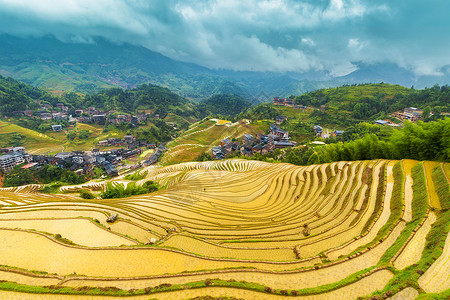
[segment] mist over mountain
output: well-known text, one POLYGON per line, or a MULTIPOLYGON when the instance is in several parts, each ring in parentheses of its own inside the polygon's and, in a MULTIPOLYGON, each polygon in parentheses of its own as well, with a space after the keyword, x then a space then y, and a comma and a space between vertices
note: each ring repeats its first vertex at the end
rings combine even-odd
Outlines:
POLYGON ((449 82, 450 76, 449 68, 444 68, 438 76, 416 76, 413 72, 391 63, 368 64, 355 62, 356 70, 344 76, 334 77, 325 71, 311 71, 303 73, 287 72, 282 73, 268 72, 237 71, 207 68, 193 63, 188 63, 175 60, 141 46, 132 45, 127 43, 113 43, 100 37, 89 43, 71 43, 63 42, 52 36, 37 38, 26 38, 2 34, 0 38, 0 74, 20 80, 32 85, 58 91, 71 91, 88 93, 115 86, 126 88, 133 88, 143 83, 151 83, 166 87, 182 96, 193 99, 204 99, 216 94, 236 94, 249 99, 258 98, 258 101, 270 101, 270 97, 296 95, 322 88, 332 87, 344 84, 385 82, 409 87, 413 85, 417 88, 429 87, 435 84, 445 84, 449 82))

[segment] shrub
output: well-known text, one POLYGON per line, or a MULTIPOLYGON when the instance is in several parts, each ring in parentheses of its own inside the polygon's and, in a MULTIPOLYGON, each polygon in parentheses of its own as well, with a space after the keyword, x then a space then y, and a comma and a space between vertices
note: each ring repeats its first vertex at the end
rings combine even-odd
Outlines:
POLYGON ((124 178, 127 180, 139 180, 143 179, 147 176, 148 172, 149 171, 143 171, 145 172, 140 173, 142 172, 136 172, 132 174, 126 175, 124 178))
POLYGON ((143 187, 147 189, 149 193, 153 192, 158 190, 159 188, 158 184, 153 181, 149 180, 150 181, 146 181, 143 185, 143 187))
POLYGON ((90 192, 86 190, 81 190, 80 193, 80 197, 84 199, 94 199, 95 197, 95 195, 90 192))
POLYGON ((59 192, 59 188, 65 184, 62 182, 57 182, 59 181, 45 185, 42 189, 41 187, 40 192, 45 193, 57 193, 59 192))
POLYGON ((141 186, 137 185, 133 182, 128 184, 126 189, 123 184, 119 184, 114 186, 109 182, 106 187, 106 190, 101 194, 101 198, 105 199, 118 198, 128 197, 130 196, 149 193, 158 190, 158 185, 152 181, 148 181, 141 186))
POLYGON ((212 285, 212 281, 208 279, 207 279, 204 281, 205 285, 212 285))

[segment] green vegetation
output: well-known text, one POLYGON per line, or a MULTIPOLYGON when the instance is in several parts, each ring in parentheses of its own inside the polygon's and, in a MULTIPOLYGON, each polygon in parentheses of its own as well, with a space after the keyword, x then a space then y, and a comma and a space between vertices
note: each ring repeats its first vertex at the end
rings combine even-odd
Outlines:
POLYGON ((120 184, 114 185, 110 182, 108 183, 104 192, 100 195, 102 199, 121 198, 128 197, 134 195, 145 194, 153 192, 159 189, 158 185, 152 181, 147 181, 141 186, 137 185, 133 182, 127 184, 125 189, 124 184, 120 184))
MULTIPOLYGON (((148 84, 144 84, 136 88, 128 90, 124 90, 120 88, 112 88, 84 96, 84 95, 72 93, 63 93, 58 97, 44 90, 22 83, 11 78, 7 78, 0 76, 0 114, 10 116, 16 111, 23 111, 27 109, 35 110, 39 108, 38 100, 43 104, 48 104, 53 107, 58 103, 62 103, 70 108, 68 114, 74 114, 76 109, 86 109, 89 107, 94 107, 101 110, 110 111, 114 110, 120 113, 136 113, 137 111, 148 110, 160 115, 163 120, 169 114, 173 114, 178 116, 182 119, 195 119, 199 117, 200 113, 194 104, 165 88, 159 86, 148 84)), ((28 120, 19 125, 29 128, 38 129, 43 122, 40 120, 28 120)), ((80 131, 78 135, 84 135, 80 131)), ((62 122, 58 120, 58 125, 62 122)))
POLYGON ((59 147, 61 143, 56 139, 44 134, 38 132, 31 129, 25 128, 15 124, 5 121, 0 121, 0 147, 22 146, 28 149, 53 149, 54 152, 59 147))
POLYGON ((126 175, 124 178, 127 180, 139 180, 143 179, 148 175, 148 171, 143 171, 145 172, 136 172, 132 174, 126 175))
POLYGON ((43 92, 39 89, 17 81, 11 78, 6 78, 0 75, 0 113, 6 115, 11 114, 15 111, 22 111, 28 109, 35 109, 39 107, 37 103, 32 100, 42 97, 43 92))
POLYGON ((40 192, 45 193, 52 194, 59 193, 60 190, 59 189, 60 187, 65 185, 65 183, 59 181, 55 181, 45 185, 44 187, 39 190, 40 192))
POLYGON ((55 181, 55 179, 66 184, 79 184, 88 181, 84 175, 80 176, 74 172, 64 168, 59 168, 53 165, 45 165, 37 169, 21 169, 22 165, 18 165, 9 173, 5 176, 4 185, 6 187, 17 186, 35 183, 43 183, 47 184, 55 181))
MULTIPOLYGON (((435 211, 438 217, 430 231, 426 239, 425 249, 419 262, 399 271, 391 268, 395 275, 394 277, 383 290, 373 294, 380 296, 389 291, 393 294, 410 285, 417 290, 422 290, 418 284, 418 279, 442 253, 450 227, 450 211, 435 211)), ((401 247, 424 217, 428 206, 428 200, 425 176, 422 163, 418 163, 412 170, 412 174, 414 182, 413 187, 413 200, 412 204, 413 212, 413 220, 407 224, 400 236, 392 246, 388 249, 383 257, 380 261, 380 265, 387 265, 392 257, 401 247)), ((447 299, 450 294, 450 289, 438 294, 421 294, 418 299, 447 299)), ((442 203, 450 204, 450 198, 446 197, 441 194, 439 198, 442 203)), ((399 175, 397 168, 397 173, 394 172, 394 178, 399 175)), ((394 187, 394 192, 396 192, 397 183, 394 187)), ((440 166, 438 164, 434 170, 440 166)))
POLYGON ((251 107, 237 116, 238 119, 264 120, 274 120, 277 115, 279 114, 278 110, 274 108, 274 106, 268 103, 264 103, 253 107, 251 107))
POLYGON ((148 84, 144 84, 134 89, 128 90, 117 88, 108 89, 94 94, 88 95, 84 98, 83 105, 83 109, 92 106, 98 109, 109 111, 114 110, 121 112, 134 112, 138 110, 151 110, 160 115, 160 118, 165 118, 168 113, 171 112, 187 117, 194 115, 193 105, 183 98, 165 88, 159 86, 148 84))
POLYGON ((412 168, 412 176, 414 182, 412 188, 413 188, 412 215, 412 222, 416 222, 422 220, 427 210, 429 201, 428 199, 428 195, 426 182, 425 175, 422 161, 412 168))
POLYGON ((213 115, 230 116, 235 116, 239 114, 246 109, 252 105, 248 102, 242 97, 236 95, 228 94, 220 94, 211 97, 203 101, 199 104, 199 108, 213 115))
POLYGON ((431 88, 426 88, 422 90, 409 89, 398 85, 392 85, 384 83, 377 84, 346 85, 339 87, 319 90, 295 97, 296 104, 317 107, 325 105, 327 109, 333 109, 350 112, 353 117, 357 119, 374 119, 383 117, 385 114, 406 108, 411 106, 425 109, 429 112, 433 112, 435 118, 439 115, 441 111, 450 111, 450 88, 446 85, 441 87, 437 85, 431 88))
POLYGON ((0 282, 0 289, 4 290, 29 293, 48 294, 90 295, 121 296, 127 296, 149 294, 190 289, 202 288, 210 286, 246 289, 268 294, 279 295, 283 295, 302 296, 319 294, 328 292, 340 288, 357 281, 363 277, 360 276, 368 272, 374 268, 370 268, 356 273, 338 282, 321 286, 316 288, 308 288, 300 290, 291 290, 273 289, 258 283, 243 281, 215 279, 207 279, 200 281, 191 282, 183 284, 176 284, 164 283, 154 287, 148 287, 144 289, 138 289, 124 290, 113 287, 92 287, 86 286, 74 288, 58 286, 33 286, 5 281, 0 282))
POLYGON ((80 197, 84 199, 94 199, 96 198, 95 195, 90 192, 86 190, 81 190, 80 193, 80 197))

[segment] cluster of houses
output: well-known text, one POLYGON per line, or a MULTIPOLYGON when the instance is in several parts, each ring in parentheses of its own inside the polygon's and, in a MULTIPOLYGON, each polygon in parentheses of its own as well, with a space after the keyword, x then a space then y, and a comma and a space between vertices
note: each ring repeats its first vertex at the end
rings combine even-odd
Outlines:
POLYGON ((215 159, 224 159, 229 154, 239 151, 240 155, 247 156, 251 156, 257 153, 264 154, 271 152, 276 149, 291 147, 295 146, 296 142, 289 141, 289 134, 287 131, 283 130, 276 124, 271 124, 268 135, 262 134, 258 134, 256 137, 250 134, 244 134, 241 144, 239 141, 233 142, 229 139, 225 139, 220 142, 220 145, 212 148, 212 157, 215 159))
POLYGON ((140 147, 146 147, 150 149, 152 149, 156 148, 156 144, 154 143, 150 143, 145 141, 137 140, 135 136, 129 135, 125 135, 123 139, 111 138, 104 140, 99 141, 97 144, 98 147, 122 146, 126 146, 127 149, 134 149, 140 147))
MULTIPOLYGON (((113 115, 117 111, 110 111, 107 113, 97 109, 94 107, 90 107, 86 110, 81 109, 77 109, 73 112, 75 117, 69 114, 69 107, 62 103, 58 103, 53 107, 49 104, 45 104, 38 101, 40 106, 39 110, 35 111, 31 110, 19 111, 14 111, 12 115, 32 117, 37 117, 45 121, 50 120, 74 122, 104 124, 107 122, 113 124, 129 123, 137 126, 141 122, 145 121, 150 116, 150 112, 145 112, 141 114, 133 115, 125 114, 113 115)), ((62 131, 62 125, 55 125, 51 127, 53 131, 62 131)), ((159 114, 153 114, 153 118, 159 119, 159 114)))
POLYGON ((316 125, 313 127, 316 137, 324 138, 335 137, 340 137, 345 132, 342 130, 335 130, 330 133, 331 132, 327 129, 325 133, 323 129, 320 125, 316 125))
POLYGON ((403 112, 396 112, 392 115, 395 117, 401 120, 408 120, 414 122, 418 120, 422 117, 423 111, 423 110, 413 107, 407 107, 409 108, 405 108, 403 112))
MULTIPOLYGON (((74 172, 78 175, 91 174, 95 167, 102 168, 108 176, 118 176, 118 166, 122 165, 122 161, 139 155, 143 152, 141 148, 133 149, 114 149, 109 151, 101 152, 98 148, 91 151, 82 151, 64 152, 58 153, 53 156, 43 155, 31 155, 26 153, 25 148, 21 147, 10 148, 0 149, 5 155, 0 156, 0 169, 5 172, 12 170, 17 165, 27 163, 22 167, 23 169, 38 168, 47 164, 55 165, 61 168, 66 168, 74 172)), ((148 165, 155 164, 165 149, 165 145, 160 145, 151 157, 143 162, 142 165, 148 165)), ((138 164, 132 167, 138 167, 142 164, 138 164)))
POLYGON ((286 98, 274 97, 273 100, 273 105, 279 106, 283 106, 290 107, 298 109, 305 109, 308 107, 301 105, 295 105, 295 100, 290 98, 286 98))
POLYGON ((289 98, 285 98, 275 97, 273 99, 273 104, 279 106, 295 107, 294 106, 294 99, 289 98))
MULTIPOLYGON (((110 124, 115 124, 128 123, 137 126, 141 122, 146 121, 149 115, 145 113, 137 115, 121 114, 114 116, 114 117, 110 115, 116 112, 115 111, 111 111, 108 113, 103 112, 95 109, 95 107, 89 107, 88 110, 84 111, 80 109, 75 110, 75 114, 79 117, 76 118, 77 122, 88 123, 104 124, 107 122, 110 124)), ((155 114, 154 117, 159 118, 159 114, 155 114)))
POLYGON ((12 112, 13 115, 31 117, 36 116, 43 120, 69 120, 68 111, 70 108, 63 103, 57 103, 55 107, 53 107, 49 104, 45 104, 40 101, 37 102, 40 106, 39 110, 35 111, 31 110, 17 111, 12 112))

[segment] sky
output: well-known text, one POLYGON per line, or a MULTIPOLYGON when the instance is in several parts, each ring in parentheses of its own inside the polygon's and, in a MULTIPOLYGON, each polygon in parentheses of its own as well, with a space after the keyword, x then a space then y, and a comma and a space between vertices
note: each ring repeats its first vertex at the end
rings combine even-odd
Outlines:
POLYGON ((417 75, 439 75, 450 67, 450 0, 275 0, 271 1, 243 0, 55 0, 0 0, 0 33, 37 37, 50 34, 65 42, 95 43, 95 37, 103 37, 116 43, 128 43, 140 45, 174 59, 195 63, 211 68, 247 71, 296 72, 300 73, 317 71, 336 76, 345 75, 357 69, 358 64, 394 63, 412 71, 417 75))

